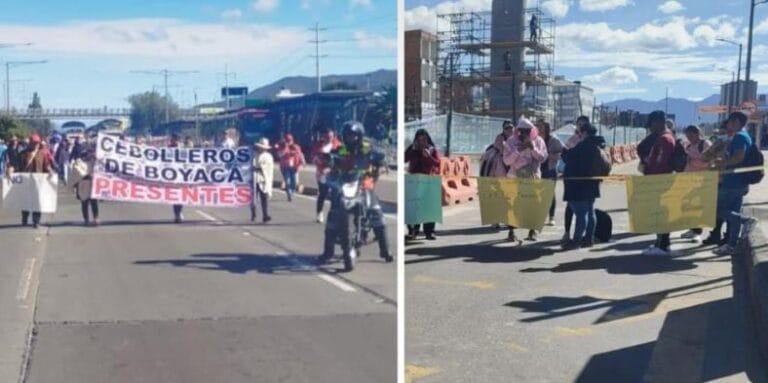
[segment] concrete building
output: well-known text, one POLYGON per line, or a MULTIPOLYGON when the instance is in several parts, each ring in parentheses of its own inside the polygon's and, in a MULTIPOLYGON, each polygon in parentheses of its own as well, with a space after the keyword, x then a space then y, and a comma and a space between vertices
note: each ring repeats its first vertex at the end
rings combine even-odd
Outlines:
POLYGON ((594 105, 594 93, 592 88, 582 85, 580 81, 572 81, 566 80, 564 76, 555 76, 551 87, 554 100, 554 120, 553 128, 559 128, 566 124, 575 122, 576 118, 582 115, 591 116, 594 105))
POLYGON ((437 36, 422 30, 411 30, 405 32, 405 110, 406 120, 411 120, 429 117, 436 113, 437 99, 439 89, 437 75, 438 45, 437 36))
MULTIPOLYGON (((750 100, 755 101, 757 100, 757 87, 758 85, 756 81, 752 80, 748 82, 742 80, 740 81, 732 81, 725 84, 721 85, 720 100, 720 105, 731 106, 738 108, 742 102, 750 100)), ((726 119, 726 114, 719 114, 720 120, 726 119)))

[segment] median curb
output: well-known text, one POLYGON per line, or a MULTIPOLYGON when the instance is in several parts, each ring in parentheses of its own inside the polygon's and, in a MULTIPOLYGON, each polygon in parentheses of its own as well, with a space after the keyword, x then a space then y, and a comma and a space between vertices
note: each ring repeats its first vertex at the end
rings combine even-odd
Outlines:
POLYGON ((758 216, 761 221, 753 232, 741 245, 737 254, 733 259, 740 269, 739 274, 743 274, 746 299, 750 307, 754 322, 755 337, 764 365, 768 365, 768 239, 759 225, 768 224, 768 211, 760 209, 758 216))

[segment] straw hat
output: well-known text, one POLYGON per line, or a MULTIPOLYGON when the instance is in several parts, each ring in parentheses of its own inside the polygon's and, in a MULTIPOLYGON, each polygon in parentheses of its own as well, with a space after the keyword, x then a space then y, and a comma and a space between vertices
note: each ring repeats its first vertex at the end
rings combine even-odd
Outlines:
POLYGON ((267 138, 261 138, 258 142, 254 144, 254 146, 260 149, 266 150, 270 150, 271 148, 269 141, 267 138))

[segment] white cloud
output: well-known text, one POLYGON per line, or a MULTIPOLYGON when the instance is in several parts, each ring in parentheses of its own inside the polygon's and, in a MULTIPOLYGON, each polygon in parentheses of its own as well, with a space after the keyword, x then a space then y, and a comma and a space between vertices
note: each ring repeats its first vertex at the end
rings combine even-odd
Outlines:
POLYGON ((598 87, 608 87, 612 88, 621 86, 625 86, 629 84, 635 84, 640 80, 633 69, 625 67, 616 66, 603 72, 598 73, 582 77, 582 81, 584 85, 598 87))
POLYGON ((580 10, 587 12, 602 12, 628 6, 633 4, 632 0, 580 0, 580 10))
POLYGON ((350 6, 353 7, 359 6, 366 7, 371 7, 371 0, 350 0, 350 6))
POLYGON ((699 44, 710 47, 712 47, 718 44, 717 39, 724 39, 735 40, 737 29, 733 24, 727 23, 723 23, 715 27, 708 24, 698 25, 693 31, 693 36, 699 44))
POLYGON ((13 41, 30 41, 32 46, 23 48, 23 51, 70 55, 84 54, 146 57, 203 57, 226 56, 270 57, 289 48, 304 46, 309 35, 305 28, 277 26, 265 24, 239 24, 235 25, 191 23, 176 19, 159 18, 95 21, 38 26, 24 25, 0 25, 0 35, 13 41))
POLYGON ((622 29, 612 29, 606 22, 596 23, 574 23, 564 25, 557 30, 560 46, 583 47, 587 50, 591 49, 610 50, 670 51, 691 49, 697 46, 695 39, 687 32, 685 19, 677 18, 663 24, 645 24, 634 30, 626 31, 622 29))
POLYGON ((253 8, 258 11, 266 13, 271 11, 277 8, 279 4, 279 0, 255 0, 253 3, 253 8))
POLYGON ((487 11, 491 9, 491 0, 458 0, 456 1, 448 1, 439 3, 432 7, 420 6, 407 10, 404 16, 406 30, 417 29, 423 29, 434 33, 438 24, 437 15, 451 13, 466 11, 487 11))
POLYGON ((239 9, 227 9, 221 13, 221 18, 225 20, 238 20, 242 18, 242 11, 239 9))
POLYGON ((765 19, 758 23, 754 28, 754 33, 757 34, 768 34, 768 18, 765 18, 765 19))
POLYGON ((670 14, 678 12, 684 10, 685 8, 680 2, 672 0, 669 0, 660 5, 659 4, 658 10, 666 14, 670 14))
POLYGON ((556 18, 562 18, 566 16, 569 10, 571 4, 571 0, 547 0, 541 3, 541 8, 542 8, 556 18))
POLYGON ((390 50, 396 51, 398 47, 398 43, 397 38, 390 38, 378 35, 370 35, 362 31, 358 31, 354 33, 355 40, 359 43, 357 44, 362 48, 372 48, 390 50))

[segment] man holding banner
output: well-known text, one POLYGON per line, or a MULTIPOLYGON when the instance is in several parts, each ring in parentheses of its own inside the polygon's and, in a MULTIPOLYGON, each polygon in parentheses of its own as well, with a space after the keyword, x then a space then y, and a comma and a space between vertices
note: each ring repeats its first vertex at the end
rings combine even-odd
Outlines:
POLYGON ((5 207, 15 206, 22 208, 22 226, 27 226, 30 212, 32 212, 33 228, 38 228, 43 210, 51 213, 55 211, 55 202, 50 199, 56 200, 56 184, 54 176, 54 169, 50 154, 47 149, 43 148, 41 138, 38 134, 32 134, 30 138, 30 144, 19 156, 15 164, 11 162, 8 167, 9 182, 4 182, 3 201, 5 207), (48 188, 44 188, 40 183, 46 183, 53 187, 53 192, 48 188), (53 202, 53 210, 41 207, 53 202), (33 175, 48 173, 48 179, 33 175), (19 174, 14 177, 15 173, 29 173, 27 174, 19 174), (12 189, 17 189, 12 193, 12 189))
POLYGON ((140 145, 120 140, 116 137, 99 134, 96 151, 97 160, 93 178, 93 198, 105 200, 173 205, 176 222, 181 222, 182 205, 221 207, 249 207, 252 202, 252 151, 245 147, 233 149, 219 148, 180 148, 177 141, 169 147, 156 147, 140 145))
MULTIPOLYGON (((721 185, 718 191, 717 212, 718 217, 728 223, 729 232, 727 243, 713 251, 718 255, 730 255, 735 254, 737 241, 743 224, 741 236, 746 238, 757 225, 757 219, 742 214, 743 197, 749 192, 749 183, 745 181, 744 174, 730 172, 723 175, 721 185)), ((752 139, 744 128, 747 122, 747 116, 741 112, 732 112, 727 120, 726 133, 731 138, 726 150, 724 158, 715 159, 716 166, 727 171, 744 166, 747 152, 753 144, 752 139)))

